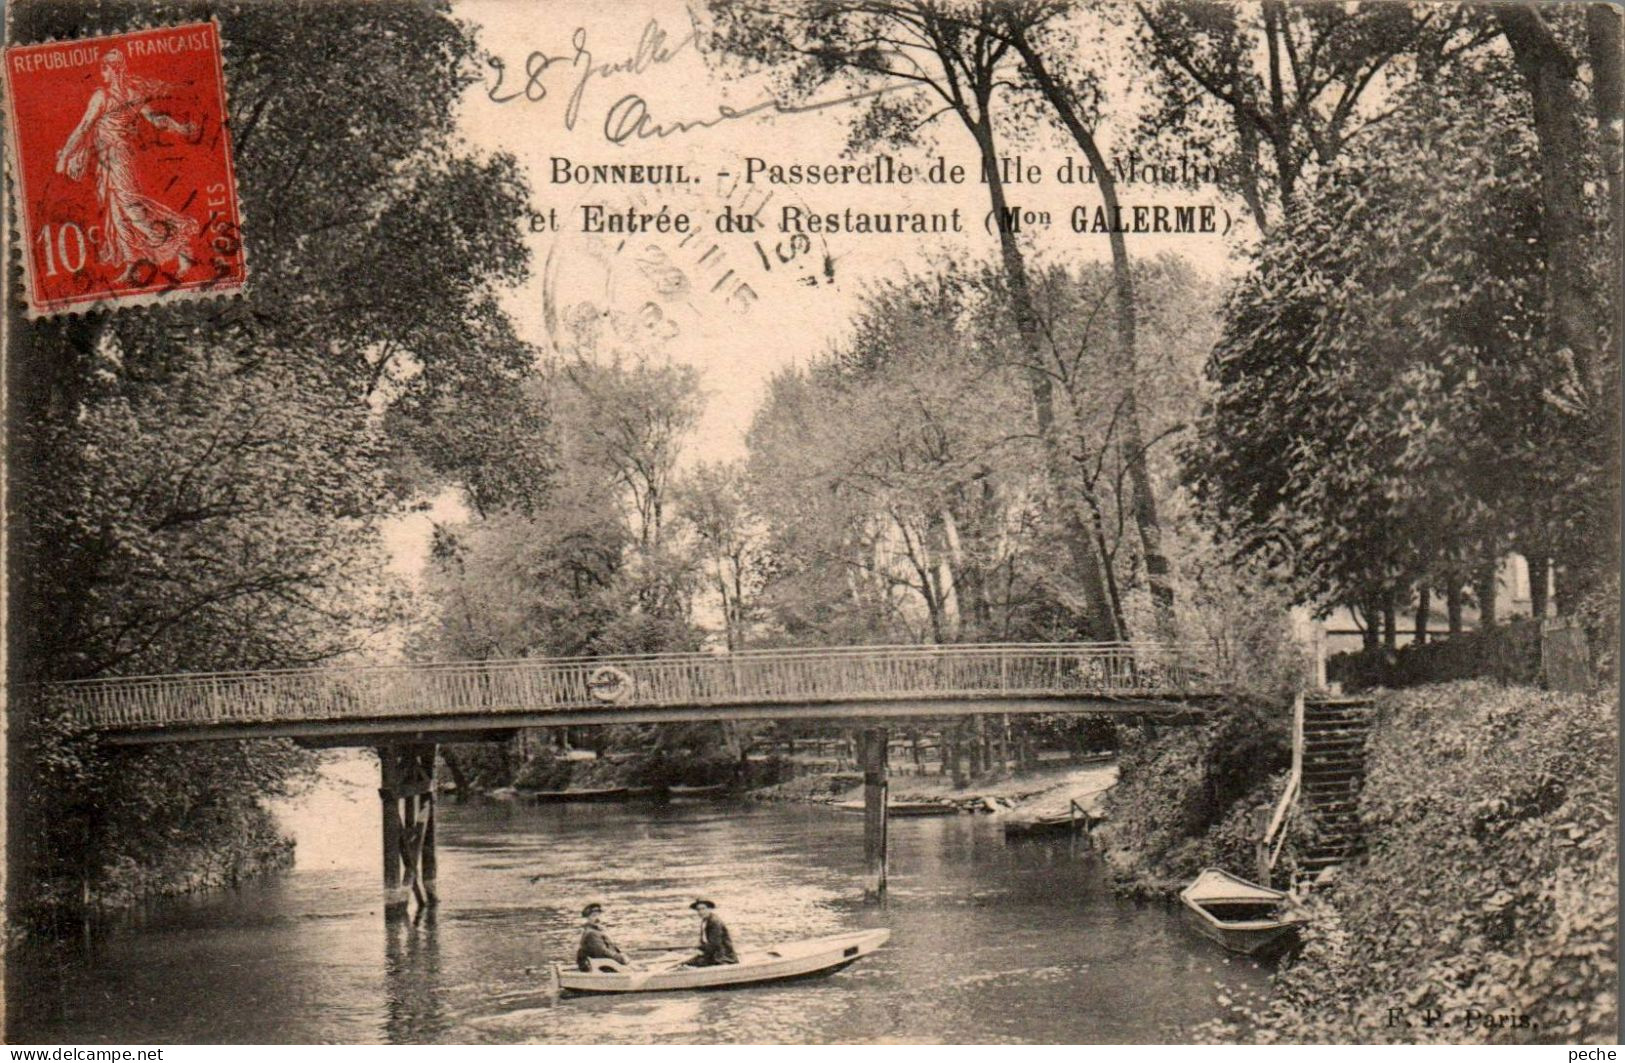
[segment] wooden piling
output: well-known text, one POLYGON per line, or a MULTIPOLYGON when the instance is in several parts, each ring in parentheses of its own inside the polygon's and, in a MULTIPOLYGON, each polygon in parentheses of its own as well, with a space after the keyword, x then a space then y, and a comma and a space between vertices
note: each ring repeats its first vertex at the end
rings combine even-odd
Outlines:
POLYGON ((1254 815, 1255 857, 1254 881, 1267 886, 1271 885, 1273 869, 1270 858, 1270 841, 1268 833, 1270 813, 1268 809, 1258 809, 1254 815))
POLYGON ((400 852, 402 867, 402 892, 416 900, 420 909, 424 906, 425 900, 419 880, 423 836, 422 825, 419 819, 420 795, 416 793, 407 793, 402 800, 403 813, 400 852))
POLYGON ((421 853, 421 869, 420 876, 427 905, 432 907, 438 904, 437 879, 436 827, 437 811, 436 807, 437 799, 436 795, 432 789, 424 798, 423 821, 423 835, 421 853))
POLYGON ((377 749, 381 770, 381 784, 379 791, 381 806, 383 882, 383 902, 386 921, 402 919, 407 915, 408 897, 406 891, 401 888, 402 850, 402 827, 400 815, 398 790, 401 780, 400 759, 395 748, 381 745, 377 749))
POLYGON ((888 733, 887 728, 870 728, 863 731, 863 755, 865 815, 865 893, 868 898, 879 900, 885 896, 887 872, 887 822, 888 788, 886 776, 888 733))
POLYGON ((403 919, 414 896, 420 909, 438 904, 435 838, 435 779, 437 748, 432 742, 377 747, 381 768, 380 794, 382 817, 384 900, 385 914, 387 920, 403 919))

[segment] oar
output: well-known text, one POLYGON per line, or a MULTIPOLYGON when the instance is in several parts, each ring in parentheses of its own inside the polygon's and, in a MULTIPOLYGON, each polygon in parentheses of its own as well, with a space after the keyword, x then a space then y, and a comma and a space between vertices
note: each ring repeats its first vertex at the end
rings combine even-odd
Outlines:
POLYGON ((699 948, 685 943, 656 946, 629 947, 626 951, 633 952, 669 952, 680 951, 699 948))
POLYGON ((684 965, 694 954, 694 950, 686 949, 683 953, 664 963, 652 962, 630 978, 630 989, 635 990, 639 989, 655 974, 673 970, 684 965))

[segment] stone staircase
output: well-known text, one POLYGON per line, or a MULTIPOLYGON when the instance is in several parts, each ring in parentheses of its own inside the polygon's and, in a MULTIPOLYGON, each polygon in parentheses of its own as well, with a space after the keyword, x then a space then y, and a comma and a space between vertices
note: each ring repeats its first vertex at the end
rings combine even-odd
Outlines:
POLYGON ((1299 802, 1300 821, 1310 819, 1317 826, 1311 838, 1300 833, 1298 872, 1299 880, 1312 879, 1327 868, 1344 862, 1357 852, 1360 843, 1358 801, 1365 774, 1365 746, 1371 723, 1372 701, 1363 697, 1308 698, 1303 709, 1302 763, 1299 802))

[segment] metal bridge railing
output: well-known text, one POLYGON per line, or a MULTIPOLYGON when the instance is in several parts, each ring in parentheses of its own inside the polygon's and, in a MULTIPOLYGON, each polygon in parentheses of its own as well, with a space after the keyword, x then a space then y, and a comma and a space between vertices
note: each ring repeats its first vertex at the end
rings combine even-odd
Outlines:
POLYGON ((1186 697, 1215 689, 1199 649, 1148 643, 978 644, 837 647, 583 658, 538 658, 119 677, 48 684, 41 689, 47 701, 84 728, 105 730, 259 722, 516 713, 607 707, 690 707, 919 699, 1137 698, 1186 697))

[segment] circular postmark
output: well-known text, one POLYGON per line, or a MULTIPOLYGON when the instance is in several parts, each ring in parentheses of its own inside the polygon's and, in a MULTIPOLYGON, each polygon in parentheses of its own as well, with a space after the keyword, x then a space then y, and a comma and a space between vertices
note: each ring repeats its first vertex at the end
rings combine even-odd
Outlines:
POLYGON ((684 334, 698 333, 701 320, 716 311, 745 317, 770 289, 818 288, 835 284, 835 258, 822 236, 770 234, 766 222, 772 194, 752 193, 736 182, 707 197, 693 187, 671 187, 656 193, 631 189, 624 199, 633 211, 675 210, 687 213, 695 225, 686 234, 654 233, 620 236, 563 228, 548 247, 543 273, 542 323, 556 350, 581 354, 618 347, 644 352, 664 348, 684 334), (730 231, 718 231, 716 220, 725 214, 733 220, 730 231))
POLYGON ((611 665, 602 665, 590 671, 586 683, 588 692, 596 700, 608 703, 617 703, 623 701, 633 692, 635 685, 631 676, 621 668, 611 665))

